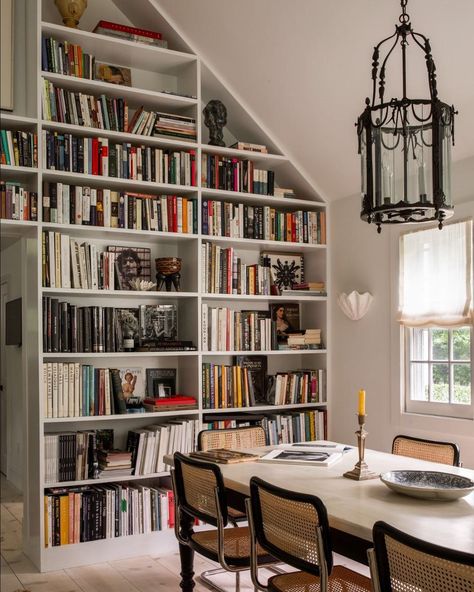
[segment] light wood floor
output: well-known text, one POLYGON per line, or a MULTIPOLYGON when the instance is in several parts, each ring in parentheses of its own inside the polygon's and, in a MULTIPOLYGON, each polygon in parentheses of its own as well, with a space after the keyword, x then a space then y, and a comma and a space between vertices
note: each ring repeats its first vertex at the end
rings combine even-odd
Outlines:
MULTIPOLYGON (((32 563, 22 552, 21 527, 23 508, 21 494, 1 476, 1 536, 0 540, 1 562, 1 592, 18 592, 22 591, 37 592, 169 592, 179 590, 179 556, 177 552, 165 557, 142 556, 114 562, 102 563, 91 566, 74 568, 42 574, 38 572, 32 563)), ((234 576, 230 574, 223 574, 213 579, 230 592, 234 589, 234 576)), ((195 569, 196 573, 219 566, 195 554, 195 569)), ((368 575, 368 568, 339 556, 335 556, 335 562, 344 565, 368 575)), ((246 572, 242 577, 241 590, 247 592, 253 591, 249 577, 246 572)), ((196 582, 195 592, 207 591, 210 589, 196 582)))

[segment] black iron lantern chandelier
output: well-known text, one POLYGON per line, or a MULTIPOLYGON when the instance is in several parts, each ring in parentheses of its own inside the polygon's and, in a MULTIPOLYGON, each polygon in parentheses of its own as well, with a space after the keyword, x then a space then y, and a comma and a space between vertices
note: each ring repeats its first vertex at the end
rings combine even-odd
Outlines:
POLYGON ((365 110, 358 119, 357 125, 359 153, 361 157, 361 183, 362 203, 361 218, 370 223, 375 223, 380 233, 382 224, 417 223, 437 220, 440 230, 444 220, 453 215, 451 200, 451 146, 454 142, 454 107, 440 101, 437 91, 436 72, 429 41, 426 37, 413 31, 406 9, 407 0, 401 0, 402 12, 394 34, 380 42, 374 49, 372 61, 372 79, 373 83, 372 104, 367 97, 365 110), (426 99, 411 99, 407 97, 407 47, 411 42, 424 52, 430 97, 426 99), (397 45, 401 47, 402 97, 386 99, 385 94, 387 62, 397 45))

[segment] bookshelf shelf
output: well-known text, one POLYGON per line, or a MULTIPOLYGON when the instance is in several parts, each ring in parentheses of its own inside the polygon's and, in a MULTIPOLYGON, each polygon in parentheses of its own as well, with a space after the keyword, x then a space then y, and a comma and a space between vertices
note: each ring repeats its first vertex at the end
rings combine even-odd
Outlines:
POLYGON ((42 33, 60 40, 67 40, 86 47, 88 52, 106 62, 119 63, 124 66, 135 67, 145 70, 158 70, 165 73, 197 62, 197 56, 181 52, 120 39, 118 38, 67 27, 47 22, 41 22, 42 33))
POLYGON ((169 109, 182 110, 190 107, 194 107, 198 104, 196 99, 143 89, 113 84, 105 82, 58 74, 42 71, 42 77, 60 86, 71 90, 93 94, 99 94, 103 93, 111 97, 122 98, 155 107, 159 109, 169 109))
POLYGON ((43 420, 43 424, 55 424, 95 422, 114 421, 146 420, 170 417, 186 417, 198 414, 199 410, 197 408, 193 409, 179 410, 156 412, 149 412, 138 414, 107 415, 99 416, 86 416, 71 418, 47 418, 43 420))
POLYGON ((167 148, 172 148, 188 150, 197 148, 196 142, 189 142, 185 140, 173 139, 157 136, 147 136, 116 131, 75 125, 51 121, 43 120, 42 125, 43 129, 47 129, 76 135, 89 136, 94 136, 107 138, 121 142, 125 142, 138 143, 146 145, 167 148))
MULTIPOLYGON (((26 449, 24 551, 41 571, 55 570, 155 552, 157 548, 176 552, 176 541, 172 530, 45 548, 44 543, 44 495, 46 489, 113 483, 169 486, 169 472, 91 480, 46 483, 45 434, 66 432, 114 429, 118 448, 126 441, 128 431, 165 423, 172 425, 189 420, 190 431, 207 427, 212 422, 226 422, 228 414, 241 420, 258 414, 270 422, 273 416, 285 417, 323 419, 320 410, 327 410, 331 402, 315 403, 206 409, 203 364, 232 365, 234 356, 265 358, 266 374, 310 372, 311 381, 322 380, 330 364, 328 350, 202 351, 202 305, 228 306, 233 310, 268 311, 270 302, 298 302, 302 327, 321 328, 325 345, 328 341, 328 297, 303 294, 287 296, 263 296, 205 293, 203 259, 204 243, 233 248, 243 267, 256 265, 261 252, 304 254, 305 281, 328 281, 328 250, 326 245, 203 235, 201 223, 203 201, 207 199, 257 206, 269 206, 289 212, 300 210, 323 213, 327 204, 282 148, 245 110, 220 79, 210 71, 199 55, 187 52, 188 46, 164 19, 162 32, 171 45, 186 51, 175 51, 46 22, 59 19, 53 0, 24 0, 25 8, 14 24, 21 40, 26 34, 29 41, 22 50, 29 55, 20 86, 25 98, 15 107, 19 114, 0 112, 1 128, 38 133, 38 168, 1 166, 1 180, 19 182, 29 191, 38 192, 38 222, 0 220, 1 235, 22 238, 21 252, 25 257, 22 293, 24 310, 21 384, 28 411, 21 414, 26 449), (111 352, 43 353, 43 301, 50 303, 50 297, 77 307, 137 308, 142 304, 177 304, 179 339, 192 340, 198 350, 111 352), (183 292, 145 292, 42 287, 42 231, 55 232, 77 240, 86 250, 94 245, 98 254, 110 245, 150 249, 151 279, 155 280, 154 257, 181 257, 183 292), (58 223, 42 221, 42 182, 49 182, 52 200, 60 194, 52 191, 53 182, 115 191, 190 197, 197 202, 197 234, 150 231, 58 223), (196 186, 167 184, 46 169, 42 138, 45 131, 82 137, 106 138, 113 143, 195 152, 196 186), (163 136, 145 136, 42 120, 42 93, 45 79, 62 88, 98 96, 126 99, 131 114, 136 107, 195 118, 197 141, 163 136), (46 414, 68 413, 73 395, 76 415, 91 407, 91 392, 101 403, 94 409, 103 411, 100 388, 105 374, 90 369, 140 369, 143 382, 154 377, 145 370, 176 370, 176 392, 194 396, 198 405, 194 408, 132 414, 45 418, 46 414), (292 189, 297 197, 287 198, 202 188, 202 155, 215 155, 253 162, 255 168, 274 171, 275 186, 292 189), (133 87, 42 71, 42 36, 79 45, 98 61, 130 68, 133 87), (202 112, 209 96, 220 100, 228 107, 227 144, 240 141, 266 144, 269 154, 209 145, 202 112), (65 369, 68 364, 69 398, 60 400, 59 376, 65 369), (57 372, 55 399, 44 385, 49 380, 48 371, 57 372), (71 395, 71 367, 79 368, 79 389, 71 395), (99 377, 98 389, 91 391, 91 381, 83 391, 82 377, 99 377), (52 398, 58 407, 49 408, 52 398)), ((105 1, 94 8, 103 20, 115 21, 119 10, 126 24, 143 27, 143 13, 131 3, 105 1)), ((80 191, 69 205, 76 209, 82 200, 80 191)), ((63 244, 54 237, 55 260, 63 244)), ((147 2, 151 11, 159 10, 156 3, 147 2)), ((70 314, 66 305, 60 314, 70 314)))
POLYGON ((282 251, 282 252, 291 250, 304 252, 322 250, 326 249, 326 244, 317 244, 301 243, 282 241, 263 240, 215 236, 201 235, 201 238, 206 241, 214 242, 225 246, 234 245, 236 248, 254 250, 258 247, 262 250, 282 251))
POLYGON ((288 300, 302 302, 327 302, 327 296, 295 295, 297 296, 292 295, 288 296, 284 295, 280 296, 250 295, 203 293, 201 298, 204 300, 218 300, 247 301, 276 302, 280 301, 283 302, 288 300))
POLYGON ((201 195, 205 198, 215 199, 225 201, 230 201, 239 203, 265 205, 279 207, 287 207, 294 210, 296 205, 296 209, 315 210, 319 210, 325 208, 325 204, 311 200, 307 200, 294 198, 282 198, 269 195, 252 194, 243 192, 230 191, 226 191, 218 189, 206 188, 202 188, 201 195))
POLYGON ((72 481, 63 482, 45 483, 44 485, 45 489, 66 487, 86 485, 97 485, 102 483, 123 482, 127 482, 148 479, 154 479, 162 477, 169 476, 169 471, 162 472, 144 475, 134 475, 118 477, 113 477, 72 481))
POLYGON ((189 186, 159 183, 95 175, 55 170, 47 169, 43 169, 43 179, 46 180, 76 184, 88 184, 104 186, 115 188, 119 187, 123 190, 129 189, 133 191, 142 189, 155 194, 189 194, 197 191, 197 187, 193 186, 189 186))
POLYGON ((248 412, 250 413, 255 412, 261 412, 272 413, 275 411, 292 411, 306 409, 321 408, 326 406, 325 401, 320 403, 303 403, 297 404, 275 405, 258 405, 251 407, 238 407, 215 409, 209 409, 203 408, 203 415, 213 415, 248 412))
POLYGON ((327 353, 326 349, 307 349, 303 350, 275 350, 253 351, 238 351, 234 350, 230 351, 201 351, 203 357, 208 356, 239 356, 264 355, 268 356, 281 355, 323 355, 327 353))
POLYGON ((151 291, 103 290, 91 290, 68 288, 49 288, 43 287, 42 292, 46 295, 69 296, 94 297, 114 298, 143 300, 154 299, 171 299, 194 298, 198 298, 198 292, 181 292, 151 291))
POLYGON ((61 231, 71 236, 79 236, 90 235, 91 239, 110 236, 117 240, 144 241, 148 242, 154 240, 161 243, 176 242, 185 242, 198 239, 198 235, 190 233, 186 234, 167 232, 126 229, 96 226, 63 224, 43 222, 40 227, 45 230, 52 230, 61 231))

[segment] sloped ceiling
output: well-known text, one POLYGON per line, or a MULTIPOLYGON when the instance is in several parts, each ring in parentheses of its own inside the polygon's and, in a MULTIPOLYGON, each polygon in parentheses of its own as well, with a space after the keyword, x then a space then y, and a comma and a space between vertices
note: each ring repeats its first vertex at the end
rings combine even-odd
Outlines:
MULTIPOLYGON (((365 97, 371 94, 370 76, 372 47, 383 38, 391 35, 401 10, 397 0, 155 0, 155 4, 172 18, 189 43, 244 103, 315 184, 329 201, 358 193, 359 184, 359 164, 354 123, 364 106, 365 97)), ((453 151, 453 160, 474 159, 474 46, 472 41, 474 17, 474 0, 410 0, 407 7, 414 29, 430 38, 437 70, 439 97, 459 109, 456 125, 456 145, 453 151)), ((420 51, 410 72, 410 81, 420 97, 428 94, 423 58, 420 51)), ((471 185, 474 189, 474 167, 470 167, 471 185)), ((397 87, 390 96, 401 95, 397 77, 397 87)))

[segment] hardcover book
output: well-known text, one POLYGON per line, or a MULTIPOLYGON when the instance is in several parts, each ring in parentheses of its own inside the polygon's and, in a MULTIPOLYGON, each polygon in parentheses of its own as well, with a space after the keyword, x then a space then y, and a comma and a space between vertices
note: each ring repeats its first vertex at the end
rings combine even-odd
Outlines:
POLYGON ((146 389, 147 397, 156 399, 161 398, 174 397, 176 394, 176 376, 177 372, 175 368, 146 368, 146 389))
MULTIPOLYGON (((133 340, 134 347, 138 346, 139 336, 139 328, 138 309, 134 308, 124 308, 122 309, 116 309, 116 351, 124 351, 125 345, 130 344, 133 340)), ((132 348, 126 347, 127 350, 132 348)))
POLYGON ((142 368, 119 368, 122 392, 126 404, 131 398, 143 400, 145 396, 145 386, 142 373, 143 372, 142 368))
POLYGON ((161 304, 159 305, 141 305, 139 308, 139 337, 140 345, 149 344, 158 344, 162 342, 177 340, 178 329, 177 314, 177 306, 173 304, 161 304))
POLYGON ((216 449, 205 451, 190 452, 190 456, 196 458, 206 461, 209 461, 224 464, 229 464, 245 462, 250 462, 258 460, 259 456, 255 454, 247 453, 238 450, 226 449, 222 448, 220 449, 216 449))
POLYGON ((251 406, 266 404, 267 359, 267 356, 235 356, 235 364, 240 367, 248 369, 249 381, 249 397, 251 406))
POLYGON ((95 62, 94 79, 119 85, 131 86, 131 70, 125 67, 108 64, 100 62, 95 62))
POLYGON ((305 464, 317 466, 330 466, 342 458, 343 452, 343 448, 340 452, 332 449, 321 449, 316 447, 290 446, 285 446, 285 448, 278 448, 259 458, 260 462, 268 462, 292 464, 305 464))
POLYGON ((299 303, 284 303, 271 304, 270 307, 272 321, 276 323, 277 344, 286 343, 288 340, 288 336, 293 333, 298 332, 300 327, 300 322, 299 303))

